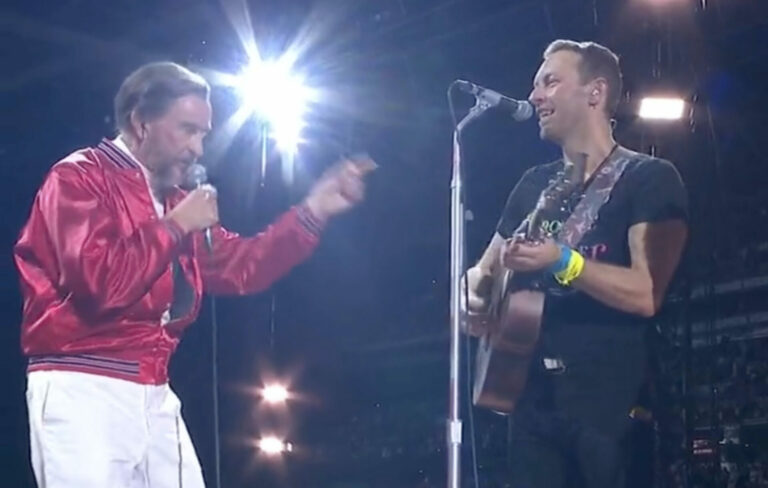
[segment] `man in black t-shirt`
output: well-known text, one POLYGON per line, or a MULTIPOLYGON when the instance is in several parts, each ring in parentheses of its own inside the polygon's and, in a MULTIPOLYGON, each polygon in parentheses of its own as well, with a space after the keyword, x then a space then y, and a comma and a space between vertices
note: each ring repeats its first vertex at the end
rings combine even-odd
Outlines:
POLYGON ((562 159, 527 171, 510 195, 492 241, 477 264, 467 272, 469 312, 484 312, 489 300, 480 292, 498 267, 504 266, 516 272, 537 272, 544 276, 543 285, 546 296, 541 335, 526 388, 512 416, 512 486, 516 488, 620 488, 634 486, 630 468, 634 456, 627 441, 631 410, 645 379, 647 354, 645 340, 648 321, 657 313, 680 258, 687 236, 687 196, 678 173, 669 162, 619 148, 613 139, 611 121, 621 96, 621 76, 617 56, 599 44, 556 40, 546 49, 529 98, 538 113, 541 137, 562 147, 562 159), (620 152, 628 161, 593 223, 573 250, 557 241, 557 235, 574 207, 566 205, 561 212, 544 216, 540 225, 554 236, 538 244, 515 239, 515 231, 537 204, 540 193, 566 164, 586 155, 585 180, 572 200, 577 202, 600 168, 620 152))

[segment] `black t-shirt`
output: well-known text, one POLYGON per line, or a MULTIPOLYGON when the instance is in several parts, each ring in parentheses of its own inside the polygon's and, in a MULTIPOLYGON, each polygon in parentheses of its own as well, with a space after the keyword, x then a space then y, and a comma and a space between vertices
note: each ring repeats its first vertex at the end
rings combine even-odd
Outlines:
MULTIPOLYGON (((613 415, 616 420, 622 417, 635 399, 638 389, 644 378, 647 352, 645 347, 646 327, 649 321, 604 305, 583 292, 558 285, 546 272, 542 282, 547 294, 539 350, 540 355, 561 358, 566 364, 565 373, 557 376, 558 389, 555 393, 557 408, 595 425, 619 422, 608 419, 613 415), (603 402, 602 408, 594 408, 596 402, 603 402)), ((625 267, 631 264, 628 242, 628 229, 636 223, 651 223, 674 219, 687 220, 687 195, 678 172, 670 162, 638 153, 629 163, 614 187, 607 202, 602 206, 593 227, 585 233, 577 249, 585 258, 625 267)), ((534 207, 540 194, 563 168, 563 161, 559 160, 527 171, 512 191, 497 227, 497 232, 503 237, 510 237, 534 207)), ((553 233, 557 233, 578 199, 578 194, 564 212, 544 216, 543 221, 553 233)))

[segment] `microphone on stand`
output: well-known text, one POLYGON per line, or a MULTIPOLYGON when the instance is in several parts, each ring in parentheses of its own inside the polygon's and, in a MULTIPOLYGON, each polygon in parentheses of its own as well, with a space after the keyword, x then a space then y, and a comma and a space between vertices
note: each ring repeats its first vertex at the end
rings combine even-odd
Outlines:
MULTIPOLYGON (((187 180, 190 185, 198 189, 203 187, 207 181, 207 172, 205 167, 200 164, 193 164, 189 169, 187 175, 187 180)), ((209 253, 213 250, 212 232, 210 227, 203 230, 204 237, 209 253)))
POLYGON ((512 117, 517 121, 523 121, 531 118, 534 112, 532 105, 526 101, 520 101, 513 99, 495 91, 475 84, 465 80, 456 80, 456 85, 463 91, 473 94, 479 100, 484 102, 492 107, 498 107, 511 113, 512 117))

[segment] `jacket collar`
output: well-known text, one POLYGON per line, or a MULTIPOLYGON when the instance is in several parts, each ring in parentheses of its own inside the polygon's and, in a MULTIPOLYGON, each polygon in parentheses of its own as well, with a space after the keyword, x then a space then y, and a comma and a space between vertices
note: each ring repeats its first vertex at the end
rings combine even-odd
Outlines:
POLYGON ((106 138, 103 138, 96 148, 106 156, 107 161, 119 168, 124 169, 138 170, 140 171, 143 169, 134 158, 122 150, 112 141, 106 138))

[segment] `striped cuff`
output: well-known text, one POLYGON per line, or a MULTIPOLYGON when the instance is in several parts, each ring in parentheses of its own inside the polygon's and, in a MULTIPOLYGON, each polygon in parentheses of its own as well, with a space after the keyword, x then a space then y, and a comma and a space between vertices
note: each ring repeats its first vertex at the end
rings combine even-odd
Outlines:
POLYGON ((296 210, 297 218, 302 227, 311 234, 318 237, 325 225, 325 222, 315 216, 307 206, 302 204, 297 207, 296 210))

